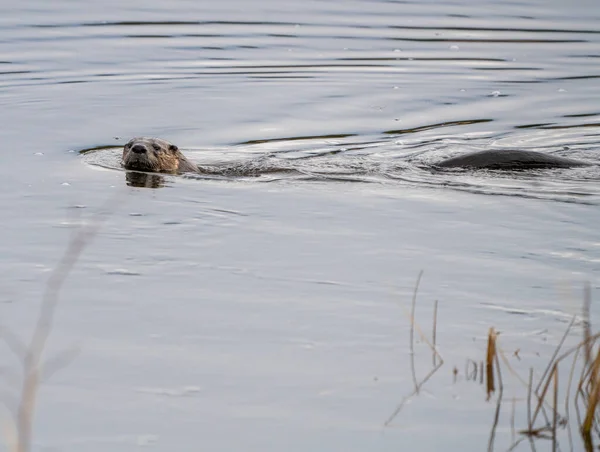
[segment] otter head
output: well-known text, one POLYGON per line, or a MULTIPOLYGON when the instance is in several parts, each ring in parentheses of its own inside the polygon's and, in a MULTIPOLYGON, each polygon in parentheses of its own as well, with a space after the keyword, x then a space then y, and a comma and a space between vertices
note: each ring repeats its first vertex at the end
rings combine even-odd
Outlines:
POLYGON ((124 146, 122 164, 125 169, 152 172, 163 172, 174 173, 178 171, 180 167, 180 159, 185 159, 176 146, 164 140, 156 138, 138 137, 132 139, 124 146))

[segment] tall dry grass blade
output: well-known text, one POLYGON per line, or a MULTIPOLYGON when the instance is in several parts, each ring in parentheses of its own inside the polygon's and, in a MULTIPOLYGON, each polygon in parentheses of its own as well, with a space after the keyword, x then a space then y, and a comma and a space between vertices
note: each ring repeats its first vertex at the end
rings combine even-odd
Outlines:
MULTIPOLYGON (((585 409, 585 400, 580 404, 580 395, 583 400, 585 397, 582 387, 584 383, 583 376, 585 371, 585 367, 580 374, 579 383, 576 391, 575 392, 574 405, 577 419, 577 423, 580 434, 582 430, 583 422, 582 409, 585 409)), ((585 348, 584 350, 584 356, 585 354, 585 348)), ((585 355, 584 360, 585 362, 585 355)))
POLYGON ((411 339, 411 365, 413 380, 415 385, 413 391, 402 399, 393 412, 384 423, 384 427, 388 426, 400 412, 407 401, 414 396, 418 394, 420 390, 425 384, 444 364, 444 359, 433 344, 426 337, 416 321, 414 316, 417 292, 423 271, 420 271, 413 296, 411 315, 410 313, 411 331, 410 337, 411 339), (415 329, 418 332, 421 339, 432 351, 437 357, 437 365, 431 370, 426 375, 420 382, 417 382, 414 364, 414 333, 415 329))
MULTIPOLYGON (((575 346, 571 347, 554 361, 559 362, 563 360, 570 355, 574 353, 579 349, 585 349, 585 344, 590 343, 593 345, 596 341, 600 339, 600 333, 594 333, 596 334, 591 334, 589 338, 582 341, 575 346)), ((584 370, 589 370, 589 365, 586 369, 585 367, 584 370)))
MULTIPOLYGON (((528 429, 529 433, 533 431, 533 423, 532 419, 531 406, 533 387, 533 368, 530 368, 528 388, 527 401, 527 409, 528 429)), ((527 435, 531 447, 535 452, 535 446, 533 442, 533 439, 531 435, 527 435)))
POLYGON ((592 436, 592 431, 597 412, 598 405, 600 401, 600 384, 599 380, 600 364, 600 349, 593 358, 593 350, 595 342, 594 336, 591 332, 590 310, 591 302, 591 290, 588 282, 584 288, 584 302, 583 306, 584 324, 583 332, 584 338, 583 344, 584 350, 584 364, 576 396, 576 406, 580 431, 586 450, 592 450, 594 446, 592 436), (577 403, 580 394, 582 398, 584 415, 582 422, 581 420, 578 403, 577 403))
POLYGON ((565 401, 565 417, 567 421, 566 425, 569 442, 570 446, 570 450, 573 451, 573 440, 571 428, 569 406, 570 396, 573 379, 575 369, 577 361, 581 348, 578 348, 575 353, 569 374, 568 383, 567 382, 565 401))
POLYGON ((581 432, 585 442, 588 443, 593 444, 591 434, 600 401, 600 384, 599 380, 600 366, 600 350, 598 350, 597 354, 592 364, 591 372, 589 374, 588 384, 589 392, 589 398, 587 402, 583 424, 581 428, 581 432))
POLYGON ((538 394, 541 386, 545 380, 553 365, 557 360, 556 358, 566 339, 576 320, 576 316, 573 316, 563 335, 556 348, 544 372, 540 378, 538 385, 535 390, 535 393, 538 394))
POLYGON ((496 356, 496 346, 497 334, 492 326, 488 333, 488 339, 486 359, 486 388, 487 400, 489 400, 491 396, 495 391, 494 372, 494 360, 496 356))
MULTIPOLYGON (((30 452, 33 418, 41 379, 42 359, 53 324, 60 293, 66 279, 74 267, 84 250, 113 210, 122 192, 118 192, 106 201, 99 213, 93 216, 89 224, 80 226, 71 238, 63 255, 49 277, 43 294, 39 312, 30 343, 23 351, 23 379, 15 422, 16 439, 15 452, 30 452)), ((8 345, 15 351, 15 345, 17 345, 16 350, 21 354, 22 347, 12 338, 6 335, 6 329, 2 336, 5 340, 9 337, 8 345)))
POLYGON ((553 371, 554 367, 561 359, 557 357, 565 341, 575 322, 577 317, 574 315, 564 332, 562 337, 555 349, 543 373, 535 390, 535 394, 538 399, 538 407, 534 416, 534 424, 539 410, 541 409, 546 423, 550 425, 550 419, 548 416, 544 405, 548 404, 545 399, 545 395, 540 397, 539 391, 544 381, 547 387, 550 383, 552 379, 548 377, 549 372, 553 371))
POLYGON ((590 364, 592 353, 592 342, 590 341, 591 333, 590 313, 591 301, 591 290, 589 282, 584 285, 584 289, 583 314, 583 318, 584 322, 583 333, 585 348, 585 362, 586 366, 590 364))
MULTIPOLYGON (((542 408, 546 397, 547 392, 552 382, 552 376, 558 366, 555 363, 549 376, 546 380, 543 387, 542 393, 541 395, 535 394, 538 400, 533 416, 532 423, 535 424, 537 416, 542 408)), ((549 419, 545 421, 549 424, 549 419)))
POLYGON ((496 408, 493 426, 492 427, 488 444, 488 452, 492 452, 494 443, 496 430, 498 425, 500 413, 502 398, 503 400, 503 386, 502 375, 498 355, 494 347, 494 361, 496 366, 496 370, 498 374, 498 391, 496 408))
MULTIPOLYGON (((557 358, 555 361, 557 363, 561 362, 572 354, 575 356, 583 351, 583 363, 579 377, 572 380, 578 382, 573 403, 575 410, 578 428, 580 433, 583 425, 582 414, 581 412, 587 405, 589 397, 585 388, 586 384, 589 380, 589 377, 592 370, 592 366, 586 364, 587 360, 585 356, 585 352, 589 344, 593 345, 596 341, 600 340, 600 333, 593 334, 588 332, 585 339, 576 346, 569 349, 557 358)), ((576 360, 574 357, 572 373, 575 371, 576 360)), ((589 323, 585 323, 583 328, 588 328, 589 323)))

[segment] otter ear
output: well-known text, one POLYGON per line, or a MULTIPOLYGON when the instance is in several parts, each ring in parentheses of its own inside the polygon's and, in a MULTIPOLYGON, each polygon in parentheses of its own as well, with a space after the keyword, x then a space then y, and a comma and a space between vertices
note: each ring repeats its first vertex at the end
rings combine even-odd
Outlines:
POLYGON ((168 149, 173 153, 177 152, 179 150, 177 146, 172 144, 171 144, 168 149))

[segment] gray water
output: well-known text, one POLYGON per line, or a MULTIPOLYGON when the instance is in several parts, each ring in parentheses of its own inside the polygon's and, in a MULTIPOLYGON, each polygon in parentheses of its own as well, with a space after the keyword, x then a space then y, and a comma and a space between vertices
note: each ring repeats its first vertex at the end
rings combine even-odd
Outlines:
MULTIPOLYGON (((600 9, 596 2, 524 1, 513 2, 275 1, 37 1, 0 3, 0 136, 3 140, 0 201, 4 213, 0 238, 0 322, 25 340, 30 336, 47 280, 76 232, 108 215, 64 283, 48 345, 47 358, 75 349, 80 352, 41 386, 34 428, 34 450, 187 450, 301 451, 484 450, 495 408, 485 401, 484 390, 462 376, 466 359, 483 359, 488 327, 496 327, 512 364, 526 375, 530 365, 540 374, 572 316, 580 312, 582 283, 589 281, 596 299, 600 266, 598 167, 511 173, 488 171, 432 172, 429 166, 446 157, 481 149, 531 149, 600 163, 600 9), (156 135, 177 144, 193 162, 218 169, 210 176, 161 176, 156 189, 133 186, 119 166, 119 149, 130 137, 156 135), (429 336, 434 300, 439 300, 437 343, 446 364, 386 428, 383 424, 413 385, 409 364, 409 307, 417 275, 423 269, 416 319, 429 336)), ((10 408, 19 379, 19 364, 5 346, 2 393, 10 408)), ((421 340, 416 346, 417 372, 422 378, 431 366, 431 354, 421 340)), ((508 412, 497 434, 498 451, 511 446, 508 412)), ((522 386, 506 384, 508 396, 524 397, 522 386)), ((571 345, 580 339, 577 328, 566 339, 571 345)))

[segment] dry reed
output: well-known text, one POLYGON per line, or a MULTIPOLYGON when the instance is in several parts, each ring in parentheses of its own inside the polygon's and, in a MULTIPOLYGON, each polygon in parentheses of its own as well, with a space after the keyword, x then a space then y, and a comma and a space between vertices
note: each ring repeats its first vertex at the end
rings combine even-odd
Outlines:
POLYGON ((83 252, 114 208, 120 193, 119 191, 107 201, 99 213, 92 217, 88 224, 79 226, 71 238, 62 257, 50 275, 43 294, 39 313, 30 342, 26 345, 8 327, 0 326, 0 337, 16 357, 20 360, 22 369, 22 380, 18 394, 12 404, 2 400, 10 415, 2 425, 9 452, 29 452, 31 448, 32 429, 38 394, 41 383, 57 370, 70 362, 74 355, 73 350, 68 350, 43 361, 42 357, 47 347, 47 343, 53 326, 54 318, 63 285, 83 252), (16 404, 16 414, 11 406, 16 404))

